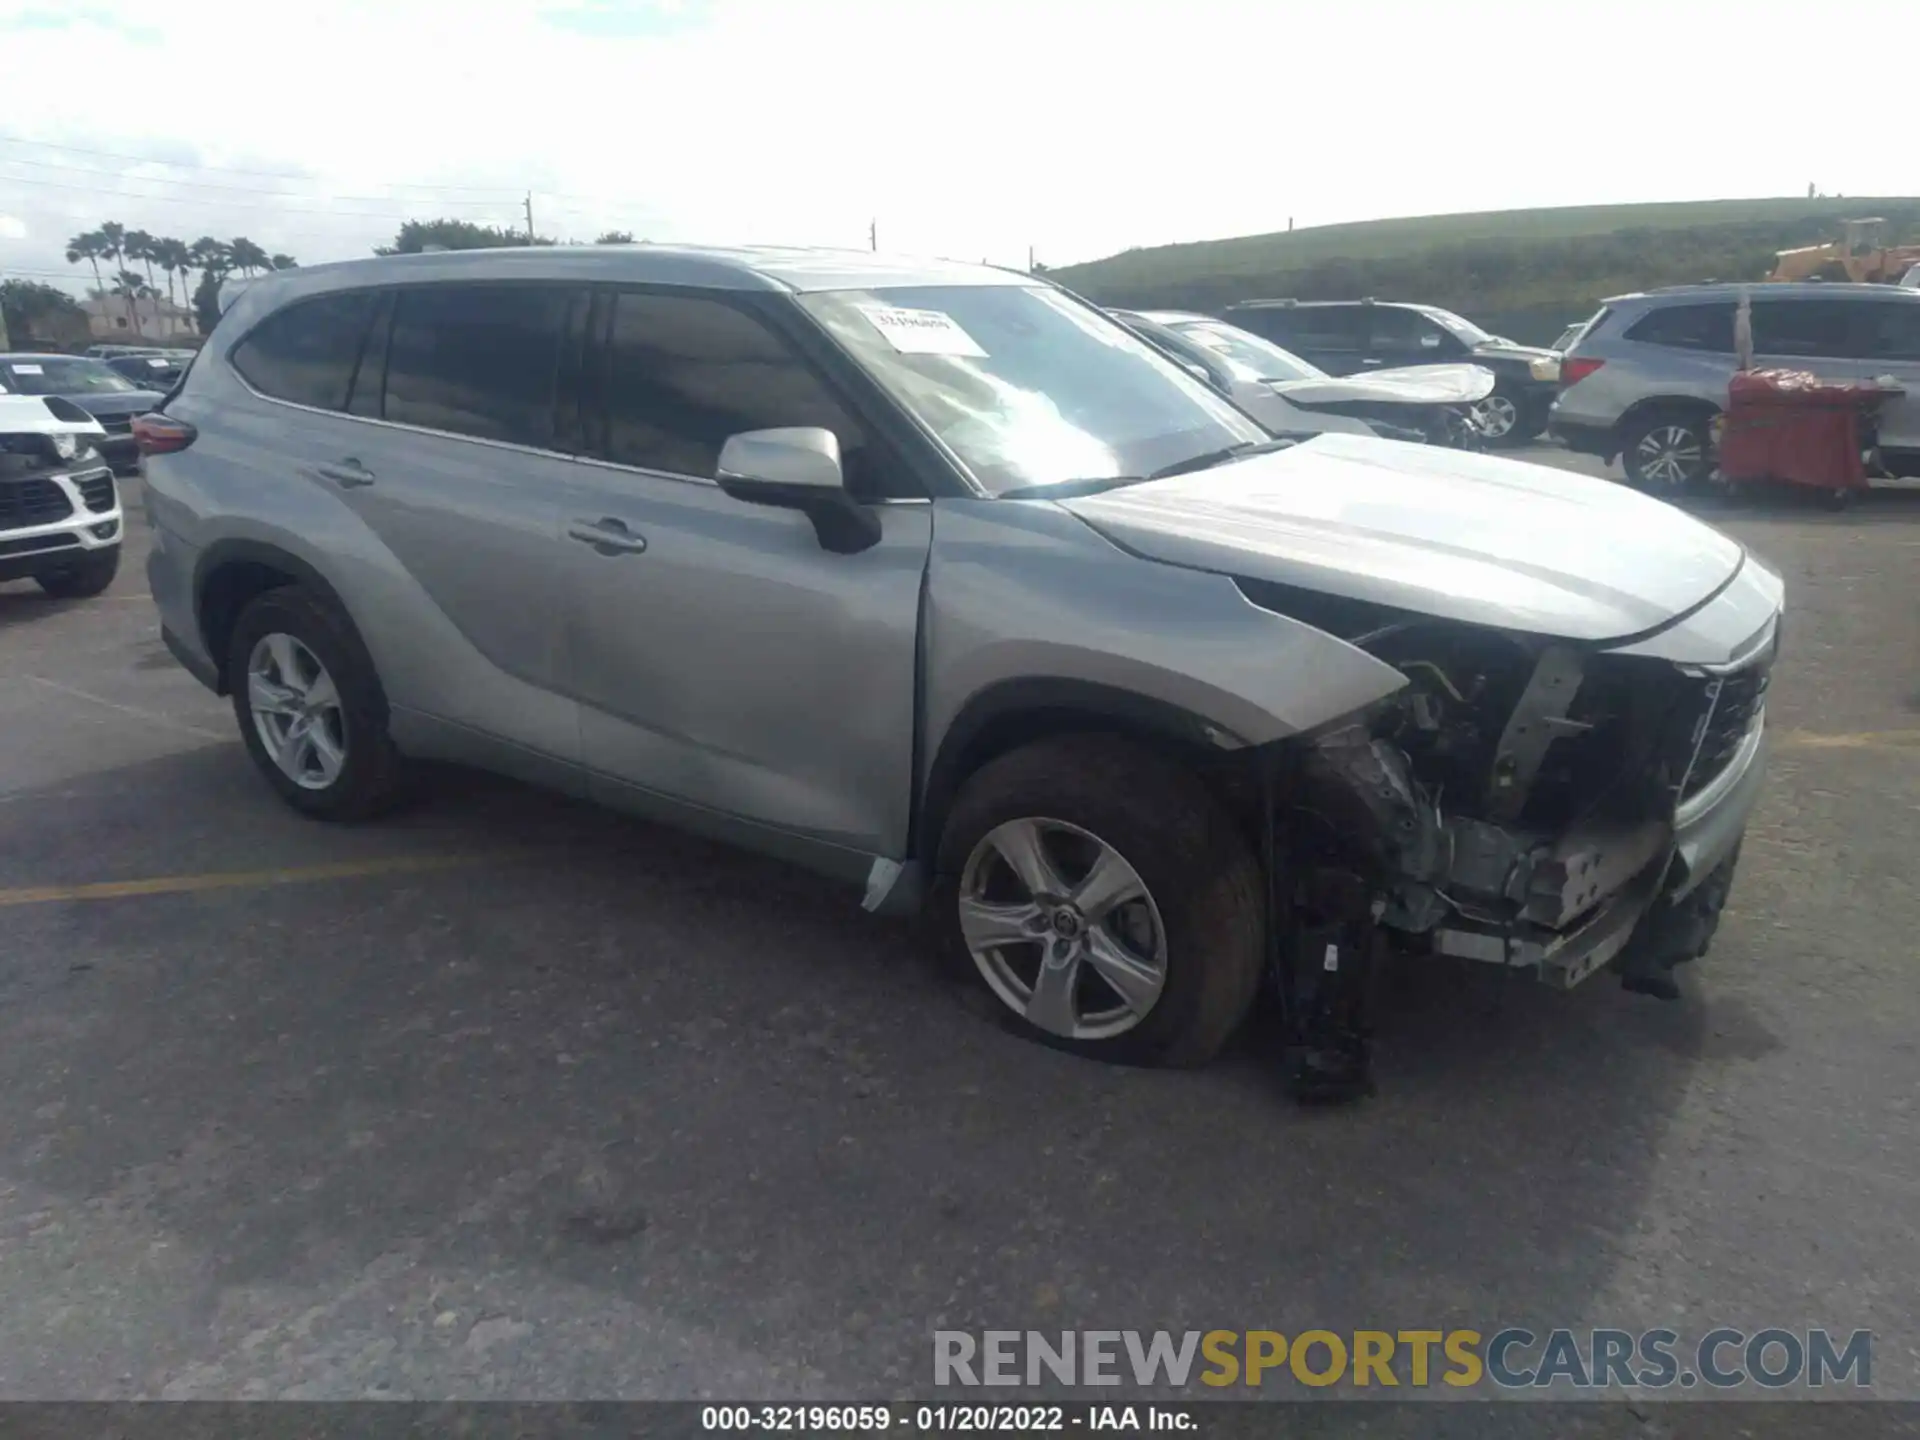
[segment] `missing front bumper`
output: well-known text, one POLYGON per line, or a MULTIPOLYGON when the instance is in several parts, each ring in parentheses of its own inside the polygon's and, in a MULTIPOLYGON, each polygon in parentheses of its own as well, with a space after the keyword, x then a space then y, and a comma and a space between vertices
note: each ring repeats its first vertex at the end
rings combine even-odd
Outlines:
POLYGON ((1446 924, 1432 932, 1433 947, 1440 953, 1534 971, 1542 982, 1567 990, 1613 962, 1627 974, 1648 974, 1698 956, 1710 941, 1748 820, 1764 783, 1767 744, 1763 724, 1757 725, 1721 776, 1677 812, 1671 842, 1578 923, 1563 929, 1524 924, 1504 929, 1464 922, 1446 924))

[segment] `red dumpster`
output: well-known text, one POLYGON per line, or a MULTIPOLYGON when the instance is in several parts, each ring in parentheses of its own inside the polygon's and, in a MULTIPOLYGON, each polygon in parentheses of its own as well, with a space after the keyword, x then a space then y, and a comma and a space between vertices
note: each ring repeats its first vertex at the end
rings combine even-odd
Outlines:
POLYGON ((1736 373, 1730 384, 1729 403, 1718 441, 1719 466, 1726 482, 1775 481, 1817 488, 1842 502, 1868 485, 1868 468, 1876 442, 1879 407, 1903 391, 1870 381, 1827 382, 1805 371, 1759 370, 1736 373))

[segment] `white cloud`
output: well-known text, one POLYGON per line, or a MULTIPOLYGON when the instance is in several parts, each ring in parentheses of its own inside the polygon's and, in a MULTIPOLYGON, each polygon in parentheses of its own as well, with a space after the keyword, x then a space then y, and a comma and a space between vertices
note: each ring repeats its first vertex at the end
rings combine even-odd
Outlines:
POLYGON ((10 214, 0 213, 0 239, 17 240, 25 240, 28 236, 27 226, 23 220, 10 214))
POLYGON ((1745 139, 1751 101, 1789 92, 1806 112, 1846 108, 1845 37, 1803 32, 1786 48, 1715 4, 1624 0, 1603 12, 1517 0, 1435 5, 1389 0, 1356 7, 1253 0, 1023 0, 654 0, 564 0, 549 7, 396 0, 263 9, 234 0, 96 1, 65 13, 38 0, 0 0, 9 100, 0 135, 309 178, 173 169, 0 141, 0 202, 28 235, 0 234, 0 266, 65 270, 64 238, 109 218, 162 234, 248 236, 309 262, 364 253, 410 215, 524 224, 521 195, 530 188, 539 229, 580 239, 615 226, 654 238, 863 244, 872 218, 886 247, 1018 263, 1029 246, 1056 264, 1140 245, 1382 215, 1549 204, 1803 192, 1806 184, 1863 195, 1901 182, 1897 149, 1832 146, 1804 128, 1745 139), (164 100, 87 109, 71 103, 76 62, 90 75, 123 75, 164 100))

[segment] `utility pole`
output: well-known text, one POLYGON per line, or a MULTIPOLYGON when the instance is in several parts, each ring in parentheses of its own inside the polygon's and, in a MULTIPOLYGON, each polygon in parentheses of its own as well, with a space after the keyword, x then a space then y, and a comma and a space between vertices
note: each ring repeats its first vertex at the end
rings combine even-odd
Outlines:
POLYGON ((870 251, 877 251, 877 218, 870 221, 869 233, 870 251))
POLYGON ((535 245, 533 216, 531 204, 531 192, 528 191, 525 200, 525 209, 527 225, 527 244, 530 246, 535 245))
POLYGON ((1028 259, 1027 270, 1029 274, 1033 273, 1035 266, 1035 253, 1033 245, 1030 243, 1028 249, 1028 259))

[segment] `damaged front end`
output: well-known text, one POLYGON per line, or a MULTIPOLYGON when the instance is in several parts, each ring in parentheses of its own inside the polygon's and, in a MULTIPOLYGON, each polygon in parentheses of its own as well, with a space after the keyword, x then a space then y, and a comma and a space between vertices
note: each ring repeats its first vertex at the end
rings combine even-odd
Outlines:
POLYGON ((1296 1074, 1305 1088, 1350 1089, 1364 1065, 1364 974, 1381 945, 1526 969, 1564 989, 1611 965, 1631 989, 1672 997, 1671 967, 1705 951, 1763 769, 1765 693, 1778 643, 1777 611, 1735 651, 1708 664, 1484 628, 1243 581, 1254 602, 1308 620, 1398 668, 1409 684, 1361 712, 1280 748, 1269 790, 1280 980, 1296 1024, 1296 1074), (1344 895, 1330 920, 1327 894, 1344 895))

